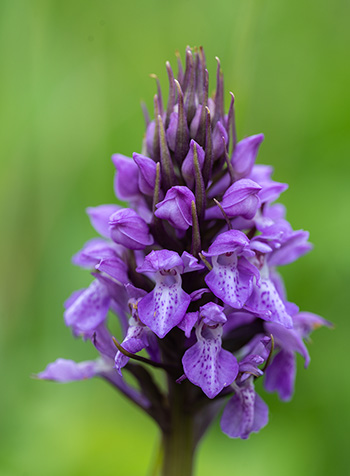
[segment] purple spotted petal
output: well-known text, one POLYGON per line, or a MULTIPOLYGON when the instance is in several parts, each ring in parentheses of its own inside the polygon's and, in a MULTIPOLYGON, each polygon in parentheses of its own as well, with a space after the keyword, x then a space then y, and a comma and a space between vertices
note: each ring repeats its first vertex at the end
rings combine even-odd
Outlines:
POLYGON ((156 285, 153 291, 141 299, 138 305, 139 319, 146 325, 159 337, 163 338, 171 329, 179 324, 185 315, 191 299, 189 295, 181 289, 181 278, 179 274, 175 269, 166 274, 157 273, 156 280, 156 285))
POLYGON ((199 341, 187 350, 182 359, 184 372, 188 379, 195 385, 201 387, 203 391, 209 398, 213 398, 220 393, 223 388, 231 384, 235 379, 238 373, 238 364, 236 358, 229 352, 221 348, 221 338, 222 330, 220 325, 217 329, 205 329, 204 335, 197 335, 199 341))
POLYGON ((238 389, 234 396, 230 399, 224 410, 221 421, 221 430, 231 438, 238 438, 247 439, 252 432, 257 432, 268 423, 268 408, 265 403, 255 392, 253 384, 249 384, 241 389, 238 389))
POLYGON ((244 138, 244 139, 238 142, 234 150, 232 158, 232 164, 236 178, 242 178, 247 177, 250 173, 255 162, 256 158, 260 145, 264 138, 264 134, 259 134, 244 138))
POLYGON ((110 298, 107 287, 97 280, 94 280, 91 284, 85 291, 81 293, 64 313, 64 317, 66 325, 72 327, 74 333, 80 335, 80 334, 84 335, 93 332, 106 318, 110 304, 110 298))
POLYGON ((267 368, 265 372, 264 387, 268 392, 277 392, 281 401, 287 401, 292 398, 294 391, 294 385, 296 373, 296 360, 293 352, 292 352, 282 350, 274 356, 273 360, 267 368))
POLYGON ((120 209, 120 207, 116 205, 112 204, 105 205, 101 205, 96 207, 87 207, 86 211, 90 219, 92 225, 97 232, 102 236, 106 238, 110 238, 109 226, 108 221, 109 223, 109 217, 114 213, 120 209))
POLYGON ((96 375, 97 363, 94 361, 89 361, 77 363, 72 360, 68 360, 59 358, 54 362, 47 365, 46 369, 38 374, 37 375, 38 379, 51 380, 63 383, 75 381, 88 379, 93 377, 96 375))
POLYGON ((270 279, 262 279, 260 287, 254 285, 252 294, 246 303, 245 308, 249 311, 257 314, 264 319, 280 324, 287 328, 292 328, 293 324, 291 316, 287 313, 286 308, 274 285, 270 279))
POLYGON ((212 292, 223 301, 234 308, 240 309, 245 305, 253 290, 253 274, 249 274, 241 271, 238 265, 236 255, 227 256, 223 255, 218 258, 212 258, 213 268, 206 276, 205 281, 212 292))

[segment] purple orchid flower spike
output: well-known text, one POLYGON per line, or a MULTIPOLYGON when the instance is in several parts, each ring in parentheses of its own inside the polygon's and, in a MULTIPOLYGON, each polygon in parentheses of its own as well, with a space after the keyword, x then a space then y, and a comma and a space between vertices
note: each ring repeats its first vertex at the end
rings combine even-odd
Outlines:
POLYGON ((238 373, 238 364, 236 359, 232 354, 221 347, 221 340, 223 332, 223 324, 227 321, 222 307, 210 302, 200 308, 199 314, 201 319, 196 329, 197 343, 188 349, 183 356, 182 361, 185 375, 193 384, 199 386, 209 398, 213 398, 220 393, 223 388, 231 384, 235 379, 238 373))
POLYGON ((176 252, 167 250, 153 251, 147 256, 142 266, 136 268, 139 273, 144 272, 155 273, 156 284, 154 290, 141 299, 138 305, 139 319, 146 325, 161 339, 174 327, 178 325, 183 318, 186 312, 191 299, 189 295, 181 288, 181 275, 183 271, 183 261, 176 252))
POLYGON ((261 133, 238 140, 235 125, 235 98, 232 92, 229 110, 225 113, 224 82, 220 62, 217 57, 216 91, 210 96, 209 77, 203 48, 193 49, 187 46, 184 66, 178 54, 178 74, 166 63, 169 86, 167 105, 157 75, 153 117, 144 109, 146 128, 140 153, 134 152, 131 157, 114 153, 112 160, 115 167, 114 189, 118 201, 128 201, 126 209, 114 203, 88 208, 87 212, 92 225, 100 237, 90 240, 73 258, 73 263, 88 270, 94 276, 91 285, 73 293, 65 304, 64 320, 74 335, 92 343, 99 355, 97 360, 78 363, 60 358, 38 374, 39 379, 63 382, 98 377, 109 382, 154 419, 162 432, 163 458, 162 476, 191 476, 195 448, 227 398, 220 426, 229 437, 245 439, 265 426, 268 420, 268 407, 255 391, 255 380, 263 378, 266 391, 276 391, 282 400, 289 400, 293 394, 296 371, 296 353, 302 354, 307 368, 310 358, 305 344, 311 331, 322 325, 330 326, 329 322, 314 314, 301 312, 296 304, 287 301, 285 286, 277 269, 296 260, 311 249, 308 232, 293 229, 286 219, 286 209, 280 204, 273 203, 288 186, 272 179, 273 167, 255 163, 264 137, 261 133), (120 322, 114 338, 109 328, 116 318, 120 322), (165 378, 154 378, 151 367, 165 373, 165 378), (132 386, 128 382, 127 373, 132 375, 132 386))
POLYGON ((259 283, 259 271, 246 258, 254 256, 254 252, 249 249, 249 240, 244 233, 237 230, 230 230, 221 234, 213 243, 209 248, 208 252, 203 252, 203 256, 212 258, 213 269, 209 272, 205 278, 205 282, 213 293, 225 303, 235 308, 241 308, 245 305, 253 290, 253 284, 254 278, 259 283))

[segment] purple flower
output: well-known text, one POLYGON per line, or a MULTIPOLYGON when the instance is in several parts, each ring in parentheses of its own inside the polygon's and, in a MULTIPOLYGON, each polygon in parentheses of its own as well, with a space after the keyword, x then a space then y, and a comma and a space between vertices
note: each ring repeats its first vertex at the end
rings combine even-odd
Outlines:
POLYGON ((264 138, 264 134, 259 134, 244 138, 238 143, 235 148, 231 160, 236 179, 244 178, 249 176, 255 162, 256 158, 260 145, 264 138))
POLYGON ((139 319, 146 325, 161 339, 174 327, 178 325, 183 318, 186 312, 191 299, 189 295, 181 288, 181 275, 183 271, 183 261, 176 252, 167 250, 160 250, 158 251, 152 251, 145 259, 143 265, 137 268, 138 273, 145 272, 154 273, 156 282, 154 290, 141 299, 138 305, 139 319))
POLYGON ((114 185, 115 195, 119 198, 123 200, 127 200, 135 198, 139 195, 138 180, 138 168, 134 161, 130 158, 120 154, 113 154, 112 159, 113 163, 116 168, 116 172, 114 185))
POLYGON ((200 309, 200 313, 201 321, 196 329, 197 343, 188 349, 183 356, 182 360, 185 376, 195 385, 200 386, 203 391, 209 398, 213 398, 220 393, 223 388, 231 384, 237 376, 238 370, 238 364, 236 358, 229 352, 221 348, 221 344, 223 331, 222 326, 226 322, 226 318, 222 311, 223 308, 213 303, 208 303, 200 309))
POLYGON ((235 394, 229 401, 224 410, 221 421, 221 430, 231 438, 238 438, 247 439, 252 432, 257 432, 268 423, 268 408, 266 404, 255 391, 252 379, 251 377, 239 386, 235 386, 235 394))
POLYGON ((152 245, 154 241, 152 236, 149 231, 148 226, 144 219, 139 216, 134 210, 126 208, 117 211, 117 212, 110 216, 109 222, 111 238, 116 242, 130 249, 137 250, 143 249, 147 246, 152 245))
POLYGON ((73 361, 59 358, 54 362, 49 364, 44 371, 40 372, 37 376, 39 379, 52 380, 65 383, 68 382, 88 379, 94 377, 98 372, 99 366, 98 362, 94 361, 89 361, 77 363, 73 361))
POLYGON ((249 249, 249 241, 245 234, 236 230, 230 230, 218 236, 218 237, 209 248, 208 252, 203 252, 204 256, 212 258, 213 269, 209 272, 205 278, 205 282, 213 293, 225 303, 235 308, 242 308, 250 296, 253 290, 253 285, 254 277, 259 280, 259 272, 246 258, 255 254, 249 249))
POLYGON ((222 207, 228 217, 240 216, 247 219, 250 219, 254 217, 260 204, 260 200, 258 194, 261 188, 258 184, 248 179, 240 179, 228 188, 223 197, 222 203, 222 207))
POLYGON ((173 186, 166 194, 165 199, 156 205, 157 209, 155 215, 159 218, 167 220, 175 228, 181 230, 187 230, 192 224, 191 202, 195 202, 195 198, 193 192, 185 186, 173 186))

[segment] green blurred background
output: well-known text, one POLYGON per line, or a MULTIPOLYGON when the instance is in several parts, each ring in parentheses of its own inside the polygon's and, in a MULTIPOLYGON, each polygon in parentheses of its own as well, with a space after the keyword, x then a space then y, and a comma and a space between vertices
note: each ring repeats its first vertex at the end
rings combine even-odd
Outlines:
POLYGON ((275 179, 291 184, 282 199, 293 227, 310 229, 314 252, 282 270, 291 300, 297 302, 303 310, 315 311, 337 324, 334 331, 322 329, 313 334, 311 366, 305 372, 299 359, 295 398, 289 404, 281 403, 275 395, 261 394, 270 406, 270 425, 247 441, 230 440, 220 432, 217 421, 206 436, 199 451, 196 476, 232 474, 238 476, 299 476, 346 475, 348 464, 350 386, 348 376, 349 321, 348 317, 349 277, 349 121, 350 99, 349 29, 350 7, 349 1, 205 0, 167 2, 158 0, 124 2, 108 0, 0 0, 0 109, 1 161, 0 190, 2 271, 0 308, 1 318, 0 347, 1 388, 0 397, 0 476, 25 475, 148 475, 155 457, 158 433, 154 423, 100 380, 61 385, 37 381, 29 378, 59 356, 83 361, 96 355, 90 344, 72 338, 62 319, 62 302, 74 290, 89 284, 89 274, 72 266, 69 259, 94 233, 84 212, 85 207, 114 202, 112 183, 114 170, 109 156, 116 151, 127 155, 140 150, 144 127, 140 106, 141 98, 151 107, 156 84, 147 75, 155 72, 166 85, 165 62, 169 58, 175 66, 175 49, 183 53, 186 45, 204 45, 214 90, 215 56, 219 55, 225 75, 226 91, 235 91, 239 137, 264 131, 265 139, 258 161, 275 165, 275 179))

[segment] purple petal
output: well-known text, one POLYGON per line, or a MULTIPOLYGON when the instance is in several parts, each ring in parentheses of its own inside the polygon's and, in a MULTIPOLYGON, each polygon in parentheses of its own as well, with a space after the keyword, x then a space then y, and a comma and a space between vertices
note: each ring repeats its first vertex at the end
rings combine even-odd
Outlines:
POLYGON ((194 164, 194 146, 196 145, 198 161, 199 166, 201 171, 204 163, 205 153, 202 147, 193 140, 191 140, 190 144, 190 148, 188 153, 183 162, 181 169, 182 175, 188 187, 192 188, 194 184, 195 171, 194 164))
POLYGON ((281 401, 287 401, 291 399, 293 395, 296 372, 296 360, 293 352, 292 352, 282 350, 275 355, 271 364, 267 368, 265 372, 264 387, 268 392, 277 392, 281 401))
POLYGON ((202 252, 204 256, 211 257, 217 256, 223 254, 237 252, 239 255, 243 250, 248 251, 248 256, 254 256, 253 252, 247 249, 249 245, 249 240, 246 235, 242 232, 237 230, 230 230, 220 234, 211 245, 208 250, 208 252, 202 252))
POLYGON ((268 408, 264 401, 255 393, 253 383, 238 390, 234 396, 229 401, 224 410, 221 421, 221 430, 231 438, 238 438, 247 439, 252 432, 257 432, 267 424, 268 420, 268 408))
POLYGON ((74 333, 84 335, 94 331, 106 318, 110 304, 110 298, 107 287, 105 286, 97 280, 94 280, 84 292, 80 294, 76 300, 68 307, 64 314, 65 324, 72 327, 74 333))
POLYGON ((179 328, 184 331, 186 337, 189 338, 191 334, 191 332, 193 328, 197 322, 199 317, 199 313, 197 310, 196 312, 192 312, 186 313, 184 317, 180 322, 178 325, 179 328))
POLYGON ((246 303, 245 308, 249 311, 257 314, 264 319, 280 324, 287 328, 292 328, 293 324, 291 316, 287 312, 283 302, 271 280, 267 279, 262 279, 260 288, 254 285, 252 294, 246 303))
POLYGON ((198 263, 198 259, 189 253, 185 251, 184 251, 181 256, 184 265, 184 269, 183 274, 189 272, 201 270, 205 268, 205 267, 202 263, 198 263))
POLYGON ((209 272, 205 278, 206 284, 215 295, 227 304, 238 309, 243 307, 253 291, 253 276, 240 271, 237 265, 237 259, 234 255, 227 257, 220 257, 220 261, 213 257, 213 269, 209 272))
POLYGON ((296 352, 300 353, 303 357, 305 361, 305 367, 309 366, 310 357, 307 349, 301 337, 298 332, 294 329, 287 329, 282 325, 276 323, 270 322, 265 323, 265 327, 268 333, 273 335, 276 343, 280 348, 291 353, 296 352))
POLYGON ((150 234, 148 226, 144 219, 139 216, 133 209, 126 208, 118 211, 111 216, 109 221, 111 238, 116 242, 130 249, 137 250, 143 249, 147 246, 153 244, 154 241, 152 235, 150 234))
POLYGON ((171 273, 163 275, 159 272, 156 278, 157 281, 154 290, 139 301, 138 306, 139 317, 141 321, 151 329, 158 337, 163 338, 171 329, 179 324, 185 315, 191 299, 189 295, 181 289, 181 277, 174 269, 175 274, 171 273))
POLYGON ((297 230, 299 231, 292 232, 291 236, 283 242, 281 246, 273 251, 269 257, 269 266, 280 266, 288 264, 293 262, 306 253, 312 249, 311 243, 308 243, 309 233, 302 230, 297 230))
POLYGON ((239 142, 237 144, 234 150, 232 158, 232 164, 235 173, 235 177, 240 178, 247 177, 250 173, 255 162, 256 158, 260 145, 264 138, 264 134, 258 134, 245 138, 239 142))
POLYGON ((183 269, 183 262, 179 254, 174 251, 164 249, 162 250, 153 250, 146 256, 142 265, 136 268, 136 271, 141 273, 146 272, 150 272, 152 273, 163 270, 168 270, 172 269, 176 267, 183 269))
POLYGON ((156 205, 157 209, 154 214, 159 218, 167 220, 175 229, 186 230, 192 225, 192 219, 191 204, 193 200, 195 203, 195 198, 191 190, 184 186, 175 186, 168 190, 164 199, 156 205))
POLYGON ((195 385, 201 387, 203 391, 209 398, 213 398, 220 393, 223 388, 231 384, 235 379, 238 373, 238 364, 236 358, 229 352, 221 348, 221 328, 217 329, 207 329, 207 338, 200 336, 198 342, 187 350, 182 359, 184 372, 188 379, 195 385))
POLYGON ((54 362, 49 364, 44 371, 43 371, 36 375, 40 379, 57 381, 63 383, 75 381, 88 379, 94 377, 96 374, 97 363, 94 361, 89 361, 77 363, 72 360, 68 360, 59 358, 54 362))
POLYGON ((116 205, 110 204, 105 205, 101 205, 96 207, 89 207, 85 210, 89 216, 92 225, 97 232, 104 237, 110 238, 109 223, 109 217, 114 213, 120 209, 120 207, 116 205))
MULTIPOLYGON (((136 353, 148 346, 148 340, 147 335, 148 329, 143 325, 137 322, 135 319, 131 318, 130 323, 126 336, 122 342, 121 345, 125 350, 131 353, 136 353)), ((129 362, 129 358, 118 350, 115 356, 115 366, 121 376, 121 369, 129 362)))
POLYGON ((248 179, 242 179, 237 181, 226 190, 221 205, 228 217, 232 217, 241 216, 247 219, 252 219, 255 215, 260 205, 260 201, 258 194, 261 189, 260 185, 248 179))
POLYGON ((216 125, 213 132, 212 139, 212 144, 213 150, 212 152, 213 156, 213 160, 215 160, 222 156, 224 154, 225 146, 226 142, 227 144, 228 137, 227 132, 225 128, 219 120, 216 125))
POLYGON ((217 324, 224 324, 227 320, 226 316, 223 311, 224 307, 218 305, 212 302, 208 302, 203 306, 200 307, 200 315, 203 319, 203 321, 206 325, 213 326, 217 324))
POLYGON ((126 284, 129 280, 127 272, 127 267, 123 260, 122 261, 119 257, 115 257, 110 259, 102 259, 100 263, 96 267, 96 269, 103 273, 105 273, 113 278, 120 284, 126 284))
POLYGON ((84 245, 84 248, 77 253, 73 256, 72 261, 75 265, 90 269, 95 267, 99 263, 101 259, 114 258, 116 255, 116 249, 113 243, 109 243, 102 239, 98 238, 91 240, 84 245))
POLYGON ((134 153, 133 158, 139 169, 139 183, 138 181, 140 191, 146 195, 153 196, 154 192, 156 177, 156 170, 157 166, 155 162, 150 158, 140 154, 134 153))
POLYGON ((138 167, 133 160, 133 159, 120 154, 114 154, 112 157, 113 164, 114 164, 117 170, 115 180, 115 193, 117 197, 123 200, 127 200, 134 197, 139 196, 138 177, 139 174, 138 167))

